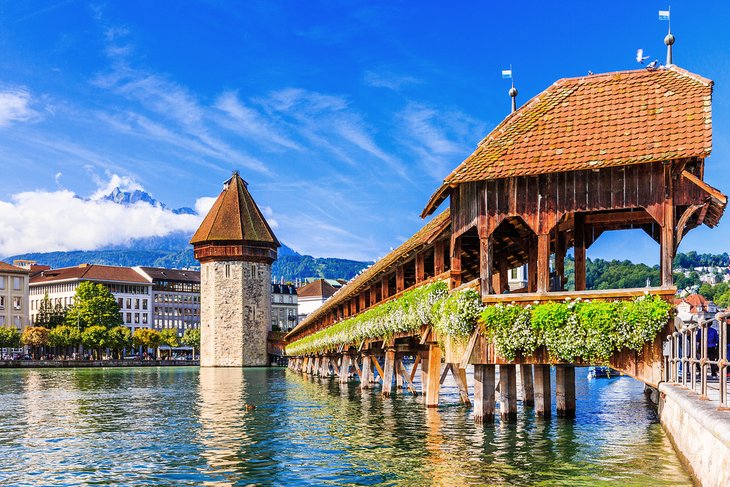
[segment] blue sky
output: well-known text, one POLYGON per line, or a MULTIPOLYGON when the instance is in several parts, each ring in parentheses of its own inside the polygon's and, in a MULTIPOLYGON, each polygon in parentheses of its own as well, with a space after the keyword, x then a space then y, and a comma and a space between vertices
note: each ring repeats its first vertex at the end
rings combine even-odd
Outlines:
MULTIPOLYGON (((92 202, 111 187, 142 188, 171 207, 194 206, 204 211, 234 167, 242 172, 255 198, 271 218, 280 239, 297 250, 314 255, 370 259, 384 255, 423 225, 418 215, 440 180, 472 152, 477 143, 509 112, 508 84, 499 71, 513 64, 520 105, 562 77, 636 68, 636 49, 664 61, 666 24, 656 18, 662 2, 522 2, 243 2, 39 2, 0 3, 0 255, 28 251, 95 247, 115 241, 179 230, 192 231, 199 220, 176 218, 157 209, 136 208, 134 215, 92 202)), ((730 157, 727 134, 730 121, 730 44, 727 33, 730 7, 726 2, 681 2, 671 3, 676 64, 716 81, 713 104, 714 150, 706 165, 706 180, 727 193, 730 189, 725 163, 730 157)), ((589 257, 626 258, 655 264, 659 247, 639 231, 603 236, 589 251, 589 257)), ((725 224, 714 230, 696 229, 683 241, 681 250, 724 252, 730 232, 725 224)))

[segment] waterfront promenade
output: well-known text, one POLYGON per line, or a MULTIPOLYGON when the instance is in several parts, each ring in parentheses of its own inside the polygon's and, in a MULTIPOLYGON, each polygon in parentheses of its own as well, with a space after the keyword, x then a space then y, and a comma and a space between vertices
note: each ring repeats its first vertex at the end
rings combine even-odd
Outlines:
POLYGON ((49 360, 0 360, 0 368, 78 368, 101 367, 147 367, 170 366, 199 366, 199 360, 58 360, 53 359, 49 360))

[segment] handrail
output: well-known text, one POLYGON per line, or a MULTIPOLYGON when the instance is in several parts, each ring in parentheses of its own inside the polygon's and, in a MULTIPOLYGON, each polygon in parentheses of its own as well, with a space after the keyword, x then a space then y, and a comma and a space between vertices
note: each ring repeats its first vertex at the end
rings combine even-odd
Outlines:
POLYGON ((483 296, 482 301, 486 304, 508 303, 523 304, 527 304, 535 302, 558 301, 562 301, 568 299, 574 300, 579 298, 583 300, 592 299, 612 299, 625 300, 638 297, 646 293, 661 296, 665 298, 670 298, 674 296, 676 292, 676 287, 649 287, 645 288, 635 288, 603 290, 569 291, 561 291, 542 293, 515 293, 499 294, 483 296))

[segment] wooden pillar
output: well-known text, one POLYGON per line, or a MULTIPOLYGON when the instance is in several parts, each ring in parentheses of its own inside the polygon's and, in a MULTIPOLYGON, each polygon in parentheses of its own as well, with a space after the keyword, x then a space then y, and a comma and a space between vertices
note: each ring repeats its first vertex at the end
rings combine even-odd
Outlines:
POLYGON ((440 240, 442 241, 437 241, 434 245, 434 275, 438 275, 445 272, 445 254, 444 256, 445 248, 445 240, 440 240))
POLYGON ((372 373, 372 369, 371 356, 369 352, 364 352, 362 358, 362 364, 361 389, 365 390, 371 388, 372 373))
POLYGON ((545 293, 550 291, 550 234, 541 234, 537 236, 537 292, 545 293))
POLYGON ((426 394, 426 407, 437 407, 439 403, 440 380, 441 364, 441 350, 438 344, 430 344, 429 349, 427 362, 428 368, 428 378, 426 394))
POLYGON ((533 384, 533 372, 532 365, 527 365, 523 364, 519 365, 522 390, 522 396, 523 406, 533 407, 535 403, 533 384))
POLYGON ((421 394, 425 396, 427 392, 428 383, 429 375, 429 351, 425 350, 419 352, 421 357, 421 394))
POLYGON ((366 307, 366 304, 365 293, 364 291, 359 293, 359 305, 358 309, 361 313, 366 307))
POLYGON ((566 251, 565 240, 565 234, 559 231, 559 228, 556 233, 555 267, 557 279, 557 284, 556 291, 562 291, 564 288, 565 264, 565 255, 566 251))
POLYGON ((534 365, 534 389, 535 411, 537 417, 549 418, 551 415, 551 393, 550 370, 550 365, 534 365))
POLYGON ((461 258, 462 254, 461 247, 461 237, 458 237, 452 240, 451 269, 450 290, 460 286, 462 282, 462 271, 461 258))
POLYGON ((425 255, 422 251, 416 254, 415 263, 415 279, 417 283, 419 283, 425 280, 425 255))
POLYGON ((314 360, 313 374, 317 376, 320 376, 320 360, 321 360, 320 356, 316 356, 314 360))
POLYGON ((484 296, 495 293, 494 292, 492 280, 493 258, 493 240, 491 236, 479 238, 480 244, 479 256, 480 268, 480 287, 481 295, 484 296))
POLYGON ((402 374, 399 373, 399 363, 401 362, 401 358, 396 355, 394 366, 394 370, 396 382, 396 391, 401 392, 404 386, 404 382, 402 374))
POLYGON ((398 265, 396 268, 396 293, 402 292, 405 288, 404 268, 403 265, 398 265))
POLYGON ((383 380, 382 393, 383 397, 390 397, 392 389, 392 385, 395 368, 395 358, 396 352, 394 348, 390 347, 386 351, 385 356, 384 369, 383 380))
POLYGON ((468 392, 468 387, 466 373, 466 369, 458 367, 460 365, 455 363, 451 365, 451 370, 454 375, 460 395, 462 403, 466 405, 471 405, 468 392))
POLYGON ((389 289, 388 276, 386 276, 382 278, 381 283, 381 296, 382 300, 384 300, 389 297, 389 289))
POLYGON ((532 237, 528 239, 528 261, 527 270, 528 292, 537 292, 537 270, 538 260, 537 237, 532 237))
POLYGON ((516 421, 517 417, 517 399, 516 376, 516 365, 507 364, 507 365, 499 365, 500 379, 500 416, 503 421, 516 421))
POLYGON ((575 387, 575 373, 574 366, 570 365, 556 365, 556 394, 557 416, 567 418, 575 418, 576 410, 575 387))
POLYGON ((497 291, 498 294, 502 294, 509 289, 509 278, 508 271, 509 273, 508 264, 505 257, 500 258, 498 263, 499 269, 499 275, 500 287, 497 291))
POLYGON ((673 273, 672 268, 674 256, 675 244, 674 215, 673 192, 671 172, 672 164, 664 163, 665 181, 665 187, 663 207, 663 221, 661 233, 660 277, 662 286, 668 287, 673 285, 673 273))
POLYGON ((346 353, 344 353, 341 358, 340 374, 339 381, 342 385, 348 382, 348 378, 350 365, 350 356, 346 353))
POLYGON ((574 278, 575 282, 575 291, 586 290, 586 256, 585 239, 584 214, 580 213, 574 213, 574 248, 575 270, 574 278))
POLYGON ((374 306, 377 302, 377 289, 375 284, 374 284, 369 288, 370 298, 370 307, 374 306))
POLYGON ((474 408, 475 422, 480 423, 486 421, 493 421, 494 417, 495 403, 495 365, 486 365, 476 364, 474 367, 474 408))

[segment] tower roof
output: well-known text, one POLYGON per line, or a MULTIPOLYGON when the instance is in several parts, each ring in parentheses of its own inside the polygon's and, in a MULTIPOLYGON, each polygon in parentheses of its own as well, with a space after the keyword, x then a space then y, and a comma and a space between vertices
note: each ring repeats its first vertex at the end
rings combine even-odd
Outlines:
POLYGON ((190 241, 194 245, 209 242, 256 242, 280 248, 280 244, 248 190, 246 183, 236 170, 230 179, 225 182, 223 190, 190 241))

